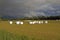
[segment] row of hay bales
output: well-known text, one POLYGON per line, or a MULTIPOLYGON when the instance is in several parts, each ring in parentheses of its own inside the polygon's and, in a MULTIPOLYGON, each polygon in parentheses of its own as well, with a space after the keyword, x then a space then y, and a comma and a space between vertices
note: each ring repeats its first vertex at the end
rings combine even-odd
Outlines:
MULTIPOLYGON (((46 23, 47 25, 48 21, 32 21, 28 20, 28 23, 31 24, 41 24, 46 23)), ((18 24, 24 24, 24 22, 22 21, 16 21, 15 23, 18 24)), ((13 24, 14 22, 13 21, 9 21, 10 24, 13 24)))

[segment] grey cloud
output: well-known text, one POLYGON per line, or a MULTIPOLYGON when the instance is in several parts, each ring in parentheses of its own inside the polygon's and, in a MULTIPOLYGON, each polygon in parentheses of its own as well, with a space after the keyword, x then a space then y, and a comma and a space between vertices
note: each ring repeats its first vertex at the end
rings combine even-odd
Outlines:
MULTIPOLYGON (((45 17, 46 14, 42 12, 42 13, 37 12, 34 10, 45 9, 49 8, 49 6, 49 5, 54 4, 60 4, 60 0, 0 0, 0 15, 4 15, 17 16, 27 16, 31 17, 31 16, 44 15, 45 17)), ((51 6, 50 8, 53 9, 51 6)))

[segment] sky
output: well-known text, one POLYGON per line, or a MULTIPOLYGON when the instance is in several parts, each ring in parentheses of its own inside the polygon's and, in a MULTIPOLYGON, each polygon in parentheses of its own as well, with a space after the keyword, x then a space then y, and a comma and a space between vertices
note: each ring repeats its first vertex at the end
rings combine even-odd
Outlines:
POLYGON ((23 17, 23 16, 26 16, 26 17, 32 17, 32 16, 48 16, 48 15, 52 15, 53 14, 53 15, 56 15, 56 13, 58 13, 58 15, 60 15, 60 11, 59 8, 57 8, 58 6, 60 7, 60 0, 0 0, 0 16, 9 15, 9 16, 18 16, 18 17, 22 16, 23 17), (52 10, 54 11, 52 13, 49 13, 52 10), (55 13, 55 10, 59 10, 55 13), (56 6, 56 7, 55 7, 56 6), (49 11, 49 12, 48 12, 49 11), (55 13, 55 14, 54 13, 55 13))

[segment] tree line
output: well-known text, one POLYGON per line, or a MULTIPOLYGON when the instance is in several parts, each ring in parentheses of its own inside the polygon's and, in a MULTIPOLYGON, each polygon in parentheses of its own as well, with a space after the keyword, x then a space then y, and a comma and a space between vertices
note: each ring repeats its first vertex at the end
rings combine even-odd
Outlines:
POLYGON ((60 20, 60 16, 39 16, 27 17, 20 18, 16 17, 11 17, 7 16, 9 17, 0 17, 0 20, 60 20))

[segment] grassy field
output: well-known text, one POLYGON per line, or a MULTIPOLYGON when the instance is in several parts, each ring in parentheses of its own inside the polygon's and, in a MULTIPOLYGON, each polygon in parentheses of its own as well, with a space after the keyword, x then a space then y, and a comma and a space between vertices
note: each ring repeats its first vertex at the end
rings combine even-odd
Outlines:
MULTIPOLYGON (((36 24, 32 25, 28 24, 29 23, 25 20, 24 19, 24 24, 23 25, 19 24, 20 25, 15 24, 15 23, 11 25, 10 26, 9 21, 0 21, 0 40, 60 40, 60 21, 52 20, 48 20, 49 23, 47 24, 43 23, 45 24, 36 24)), ((15 22, 15 21, 14 20, 14 22, 15 22)))

